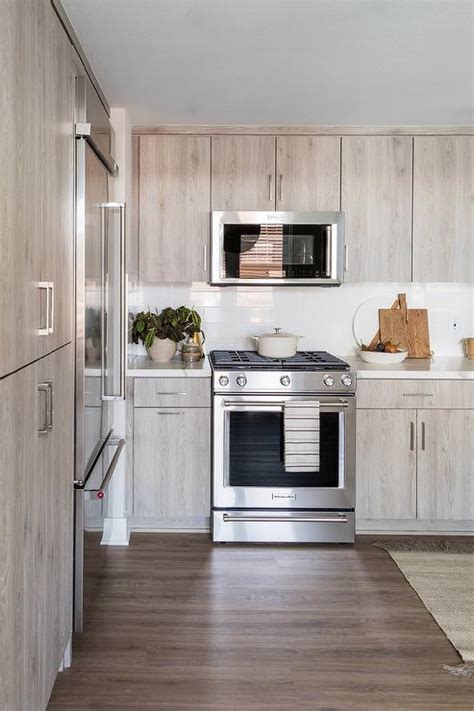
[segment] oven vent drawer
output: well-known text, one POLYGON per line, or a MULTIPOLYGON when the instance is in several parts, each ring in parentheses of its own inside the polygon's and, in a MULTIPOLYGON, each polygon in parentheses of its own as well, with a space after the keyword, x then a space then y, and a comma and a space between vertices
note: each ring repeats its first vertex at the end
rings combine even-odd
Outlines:
POLYGON ((281 543, 353 543, 355 532, 355 516, 354 511, 309 511, 295 512, 235 510, 213 511, 212 520, 212 537, 214 542, 281 543))

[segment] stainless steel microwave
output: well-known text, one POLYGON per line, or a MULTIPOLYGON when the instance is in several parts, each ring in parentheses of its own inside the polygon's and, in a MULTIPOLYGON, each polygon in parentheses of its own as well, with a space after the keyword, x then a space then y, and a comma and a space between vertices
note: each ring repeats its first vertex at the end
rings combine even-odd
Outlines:
POLYGON ((211 285, 302 285, 339 286, 343 281, 345 254, 343 228, 343 212, 233 212, 213 211, 212 215, 211 228, 211 285))

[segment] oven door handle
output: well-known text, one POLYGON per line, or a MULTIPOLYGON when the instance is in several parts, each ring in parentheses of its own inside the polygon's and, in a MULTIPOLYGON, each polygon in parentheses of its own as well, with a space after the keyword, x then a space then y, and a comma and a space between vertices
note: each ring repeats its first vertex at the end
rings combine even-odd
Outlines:
POLYGON ((246 515, 248 516, 230 515, 224 512, 223 517, 223 522, 274 522, 278 523, 287 522, 292 523, 296 522, 307 523, 347 523, 348 521, 347 517, 343 515, 332 517, 324 517, 296 516, 286 517, 274 515, 270 516, 246 515))
MULTIPOLYGON (((244 401, 223 400, 224 407, 232 407, 237 406, 244 407, 248 406, 257 407, 271 407, 277 409, 284 407, 285 402, 255 401, 246 400, 244 401)), ((326 407, 349 408, 349 401, 345 400, 341 400, 337 401, 319 401, 320 407, 326 407)))

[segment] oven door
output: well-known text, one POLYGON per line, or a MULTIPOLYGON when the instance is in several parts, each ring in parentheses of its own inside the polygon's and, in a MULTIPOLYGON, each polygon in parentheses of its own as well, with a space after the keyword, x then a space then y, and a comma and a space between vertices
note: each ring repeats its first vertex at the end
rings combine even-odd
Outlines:
POLYGON ((307 396, 219 395, 214 398, 213 451, 213 508, 257 509, 352 510, 355 504, 355 396, 307 396), (316 400, 320 401, 320 471, 286 472, 284 465, 283 407, 286 401, 316 400))

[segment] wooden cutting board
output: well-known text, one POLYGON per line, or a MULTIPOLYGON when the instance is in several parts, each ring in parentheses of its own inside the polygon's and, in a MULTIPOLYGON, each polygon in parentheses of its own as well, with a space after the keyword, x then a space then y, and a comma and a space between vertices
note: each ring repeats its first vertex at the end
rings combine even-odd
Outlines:
POLYGON ((431 354, 428 319, 428 309, 407 309, 406 294, 399 294, 397 308, 379 309, 379 321, 380 339, 383 343, 389 340, 400 347, 408 349, 408 358, 429 358, 431 354))

